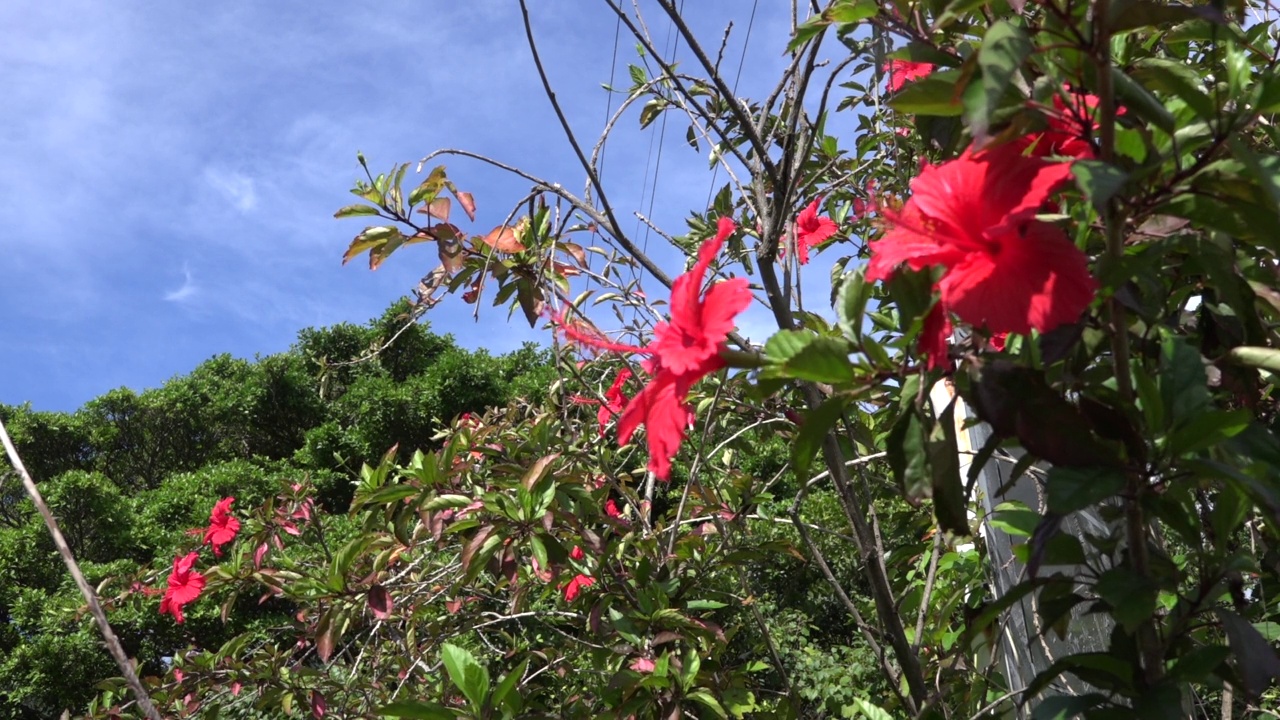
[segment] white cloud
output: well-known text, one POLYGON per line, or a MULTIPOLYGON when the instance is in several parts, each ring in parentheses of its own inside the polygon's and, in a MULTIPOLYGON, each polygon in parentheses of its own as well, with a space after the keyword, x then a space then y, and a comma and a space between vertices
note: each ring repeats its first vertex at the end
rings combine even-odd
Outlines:
POLYGON ((221 195, 242 213, 248 213, 256 208, 258 200, 254 179, 240 172, 211 167, 204 170, 204 178, 206 183, 221 195))
POLYGON ((188 265, 184 263, 183 269, 184 281, 182 285, 178 288, 165 294, 164 299, 169 302, 182 302, 187 300, 194 296, 199 290, 198 286, 194 282, 193 277, 188 265))

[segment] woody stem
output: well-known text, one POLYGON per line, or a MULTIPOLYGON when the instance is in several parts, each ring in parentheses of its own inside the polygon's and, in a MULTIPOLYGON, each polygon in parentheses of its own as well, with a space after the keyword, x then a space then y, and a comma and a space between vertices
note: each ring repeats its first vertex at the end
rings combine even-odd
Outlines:
POLYGON ((58 551, 86 602, 110 653, 135 696, 139 708, 149 720, 161 720, 161 716, 152 703, 121 643, 110 627, 106 614, 101 605, 94 590, 86 580, 56 520, 26 468, 3 424, 0 420, 0 438, 11 464, 20 476, 24 489, 44 521, 58 551))
MULTIPOLYGON (((1099 138, 1102 161, 1112 163, 1115 158, 1116 107, 1110 54, 1112 33, 1109 26, 1110 0, 1097 0, 1094 9, 1094 50, 1099 100, 1099 138)), ((1145 520, 1143 504, 1145 485, 1141 473, 1131 469, 1127 474, 1127 486, 1125 496, 1126 538, 1133 570, 1145 579, 1150 573, 1147 524, 1145 520)), ((1110 323, 1113 363, 1118 390, 1123 401, 1133 403, 1128 324, 1125 309, 1113 293, 1107 302, 1110 323)), ((1147 618, 1138 628, 1137 639, 1142 659, 1144 679, 1148 687, 1156 685, 1163 678, 1164 666, 1163 653, 1154 618, 1147 618)), ((1111 198, 1101 210, 1106 236, 1105 268, 1113 269, 1124 260, 1124 218, 1117 200, 1111 198)))

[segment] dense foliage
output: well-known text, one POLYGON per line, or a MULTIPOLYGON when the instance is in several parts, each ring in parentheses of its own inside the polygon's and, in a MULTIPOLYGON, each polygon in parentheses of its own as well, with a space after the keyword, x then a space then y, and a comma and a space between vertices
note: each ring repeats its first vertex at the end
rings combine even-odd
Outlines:
MULTIPOLYGON (((679 69, 656 48, 640 9, 605 0, 642 51, 618 115, 638 110, 641 129, 665 114, 691 123, 687 139, 729 178, 709 207, 691 208, 687 234, 664 236, 688 263, 668 270, 629 237, 598 176, 598 157, 577 151, 590 185, 586 200, 543 178, 497 229, 468 233, 478 202, 436 165, 414 186, 405 163, 358 181, 339 217, 378 218, 347 249, 376 267, 407 243, 435 243, 441 262, 418 286, 414 314, 448 301, 506 307, 558 339, 553 365, 514 395, 483 390, 500 373, 422 341, 367 367, 333 363, 365 349, 345 328, 302 339, 297 355, 322 368, 319 423, 299 432, 246 433, 230 418, 265 401, 257 394, 220 404, 183 385, 164 396, 207 415, 197 423, 158 421, 156 402, 123 393, 90 404, 83 418, 112 418, 107 430, 29 414, 27 442, 61 504, 103 508, 67 525, 94 576, 106 579, 127 638, 174 654, 173 667, 146 679, 151 696, 168 714, 436 718, 774 717, 1061 718, 1263 717, 1278 699, 1280 443, 1273 391, 1280 368, 1279 180, 1274 119, 1280 108, 1280 58, 1274 8, 1265 3, 1173 5, 1145 0, 1008 2, 839 0, 796 10, 783 77, 767 98, 739 99, 671 0, 654 0, 690 54, 679 69), (161 489, 167 472, 190 478, 227 448, 257 458, 255 479, 236 489, 235 536, 219 559, 182 534, 232 489, 191 479, 185 521, 165 526, 149 579, 173 565, 164 601, 186 606, 187 623, 129 627, 129 613, 154 613, 156 599, 110 563, 140 540, 101 518, 161 489), (765 344, 752 344, 733 330, 758 303, 778 327, 765 344), (804 298, 813 259, 836 257, 829 293, 804 298), (458 393, 494 408, 434 426, 458 393), (269 454, 288 438, 298 447, 288 459, 269 454)), ((11 640, 51 614, 84 631, 45 594, 11 601, 11 640)), ((128 687, 111 680, 89 710, 95 718, 135 712, 128 687)), ((277 418, 314 412, 283 391, 266 403, 277 418)), ((15 543, 42 542, 13 500, 15 543)), ((45 560, 14 557, 24 572, 58 585, 45 560)), ((86 634, 47 653, 94 652, 86 634)), ((231 530, 215 510, 203 535, 231 530)))
MULTIPOLYGON (((170 657, 189 646, 214 647, 239 634, 281 627, 295 610, 286 602, 242 598, 223 619, 215 605, 191 606, 183 626, 158 613, 154 588, 161 587, 175 552, 200 545, 187 531, 207 524, 211 508, 222 497, 235 496, 238 508, 255 508, 300 481, 315 489, 320 512, 333 513, 338 527, 354 492, 351 477, 367 457, 381 457, 398 441, 405 447, 433 447, 433 435, 453 417, 525 397, 536 400, 554 377, 544 351, 531 347, 500 357, 458 348, 451 337, 432 334, 427 323, 413 323, 403 302, 366 326, 344 325, 303 331, 290 351, 251 361, 220 355, 150 391, 114 390, 73 413, 35 411, 28 407, 0 407, 1 416, 88 577, 107 602, 112 623, 144 674, 163 675, 170 657), (367 362, 339 364, 371 354, 408 324, 409 328, 367 362)), ((0 492, 0 718, 46 719, 68 710, 83 710, 101 681, 117 674, 44 528, 15 479, 6 476, 0 492)))

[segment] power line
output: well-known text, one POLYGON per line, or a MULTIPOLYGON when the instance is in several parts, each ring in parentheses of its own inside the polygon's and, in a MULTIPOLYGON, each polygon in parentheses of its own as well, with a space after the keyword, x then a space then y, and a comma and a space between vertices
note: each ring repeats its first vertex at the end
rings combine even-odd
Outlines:
MULTIPOLYGON (((754 0, 739 61, 739 66, 736 72, 732 90, 735 97, 728 100, 736 103, 736 96, 744 65, 745 57, 751 39, 752 31, 758 7, 758 0, 754 0)), ((713 164, 713 174, 709 188, 705 206, 709 207, 715 191, 715 187, 718 176, 719 162, 713 164)))

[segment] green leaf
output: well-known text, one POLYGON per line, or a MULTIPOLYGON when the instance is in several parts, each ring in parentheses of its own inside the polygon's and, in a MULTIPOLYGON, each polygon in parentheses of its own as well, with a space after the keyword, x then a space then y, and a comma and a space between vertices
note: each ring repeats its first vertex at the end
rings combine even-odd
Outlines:
POLYGON ((1175 428, 1191 421, 1206 408, 1210 400, 1207 376, 1202 355, 1183 338, 1169 333, 1161 341, 1161 369, 1159 377, 1159 387, 1169 426, 1175 428))
POLYGON ((1106 697, 1095 693, 1079 696, 1055 696, 1047 697, 1038 704, 1031 715, 1031 720, 1071 720, 1077 717, 1082 713, 1104 702, 1106 697))
POLYGON ((1244 431, 1252 421, 1253 413, 1247 409, 1230 411, 1208 410, 1194 416, 1170 435, 1168 442, 1168 451, 1174 455, 1185 455, 1205 450, 1244 431))
POLYGON ((962 114, 964 108, 959 98, 957 83, 960 77, 960 70, 946 70, 934 72, 905 86, 888 101, 889 106, 899 112, 918 115, 933 116, 957 116, 962 114))
POLYGON ((700 669, 701 659, 696 650, 690 650, 686 655, 680 677, 681 688, 687 691, 695 684, 700 669))
MULTIPOLYGON (((1243 197, 1232 197, 1229 202, 1203 194, 1182 193, 1157 208, 1156 212, 1181 217, 1202 225, 1252 242, 1262 247, 1275 251, 1280 251, 1280 237, 1274 233, 1276 222, 1275 215, 1269 209, 1243 197)), ((1202 177, 1209 177, 1211 173, 1205 173, 1202 177)), ((1199 184, 1211 184, 1207 181, 1199 184)))
POLYGON ((1152 124, 1171 135, 1175 132, 1177 122, 1172 114, 1150 90, 1132 78, 1120 68, 1112 66, 1111 73, 1114 89, 1120 103, 1133 112, 1141 119, 1152 124))
POLYGON ((505 676, 496 687, 493 694, 493 704, 500 707, 507 703, 509 695, 515 711, 519 712, 520 698, 520 693, 510 694, 523 677, 529 661, 525 659, 505 676))
POLYGON ((845 274, 838 291, 835 304, 837 312, 839 326, 846 338, 856 342, 862 337, 862 328, 867 304, 871 296, 874 285, 866 281, 864 268, 845 274))
POLYGON ((821 15, 815 15, 808 20, 797 27, 795 34, 787 47, 787 52, 792 53, 805 45, 823 32, 830 22, 821 15))
POLYGON ((819 336, 810 331, 796 330, 781 330, 768 340, 765 347, 765 354, 771 365, 766 367, 762 375, 768 377, 783 377, 836 384, 851 382, 855 376, 849 357, 850 347, 844 339, 819 336))
POLYGON ((1263 369, 1280 374, 1280 349, 1250 346, 1238 346, 1228 351, 1228 358, 1233 362, 1241 365, 1263 369))
POLYGON ((429 511, 434 511, 452 508, 464 507, 472 503, 475 499, 470 496, 455 494, 445 494, 434 497, 424 505, 424 510, 429 511))
POLYGON ((842 716, 846 718, 865 718, 868 720, 893 720, 889 712, 881 708, 862 698, 854 698, 852 704, 842 708, 842 716))
POLYGON ((1128 179, 1128 174, 1112 165, 1098 160, 1077 160, 1072 165, 1072 171, 1078 186, 1095 207, 1101 209, 1124 185, 1128 179))
POLYGON ((956 535, 965 536, 970 534, 964 489, 959 470, 959 453, 957 448, 955 414, 956 402, 954 398, 936 419, 929 436, 928 446, 931 482, 931 494, 933 499, 935 515, 941 528, 956 535))
POLYGON ((1202 682, 1208 679, 1230 655, 1230 651, 1226 646, 1212 645, 1194 649, 1181 656, 1169 671, 1167 679, 1173 682, 1202 682))
POLYGON ((1197 69, 1179 62, 1162 58, 1144 58, 1136 64, 1130 74, 1134 80, 1154 90, 1166 92, 1179 98, 1194 112, 1199 119, 1209 121, 1215 119, 1219 107, 1204 90, 1202 77, 1197 69))
POLYGON ((1100 467, 1073 468, 1060 466, 1054 466, 1049 470, 1046 482, 1047 498, 1047 506, 1050 512, 1063 515, 1094 505, 1121 492, 1125 488, 1126 479, 1123 473, 1117 469, 1100 467))
POLYGON ((1048 668, 1037 675, 1024 692, 1030 697, 1037 695, 1055 679, 1064 672, 1069 672, 1084 681, 1105 690, 1126 691, 1132 688, 1135 665, 1128 659, 1114 656, 1109 653, 1096 652, 1094 653, 1080 653, 1057 660, 1048 668))
POLYGON ((446 642, 442 647, 442 659, 453 683, 460 689, 470 702, 476 713, 484 706, 489 690, 489 675, 487 670, 477 662, 473 655, 465 649, 446 642))
POLYGON ((445 166, 441 165, 433 168, 428 175, 409 195, 409 205, 432 202, 448 183, 445 166))
POLYGON ((1011 535, 1017 536, 1030 537, 1041 520, 1040 514, 1017 502, 1004 502, 996 507, 994 513, 988 521, 990 525, 1011 535))
POLYGON ((1109 26, 1112 32, 1118 34, 1145 27, 1196 20, 1207 20, 1221 24, 1227 22, 1220 9, 1211 5, 1193 7, 1175 3, 1152 0, 1117 0, 1110 8, 1108 18, 1109 26))
POLYGON ((660 98, 655 98, 646 103, 642 108, 639 120, 641 129, 646 128, 661 115, 662 111, 668 107, 667 100, 660 98))
POLYGON ((932 30, 935 32, 946 27, 967 13, 987 3, 987 0, 951 0, 934 23, 932 30))
POLYGON ((977 57, 977 63, 981 73, 980 92, 966 91, 964 97, 965 111, 971 126, 971 131, 975 137, 986 137, 992 119, 1002 100, 1011 88, 1013 79, 1034 48, 1030 39, 1022 29, 1006 20, 1000 20, 987 30, 977 57))
POLYGON ((1255 699, 1269 687, 1272 680, 1280 677, 1280 659, 1265 637, 1248 621, 1229 611, 1220 608, 1215 610, 1225 630, 1247 693, 1255 699))
POLYGON ((842 24, 856 23, 875 16, 879 9, 876 0, 836 0, 838 1, 824 12, 824 16, 832 22, 842 24))
POLYGON ((845 410, 847 401, 839 395, 827 399, 822 405, 806 414, 792 443, 791 460, 798 477, 807 478, 814 458, 832 427, 841 419, 845 410))
POLYGON ((887 460, 897 482, 903 490, 907 500, 914 505, 932 492, 932 478, 929 472, 927 447, 928 437, 925 418, 919 409, 909 406, 894 424, 886 440, 887 460))
POLYGON ((357 216, 376 215, 380 212, 379 208, 364 204, 356 204, 345 206, 334 213, 334 218, 344 218, 357 216))
POLYGON ((457 716, 454 712, 440 705, 436 704, 413 700, 399 700, 378 709, 376 713, 385 717, 406 718, 413 720, 451 720, 457 716))
POLYGON ((690 693, 685 697, 702 705, 711 711, 719 718, 726 720, 729 718, 727 713, 716 698, 710 694, 707 690, 700 689, 690 693))
POLYGON ((1159 588, 1147 577, 1135 572, 1130 567, 1118 567, 1107 571, 1100 576, 1095 586, 1096 591, 1102 599, 1112 606, 1112 617, 1131 633, 1135 632, 1139 625, 1154 615, 1159 588))

